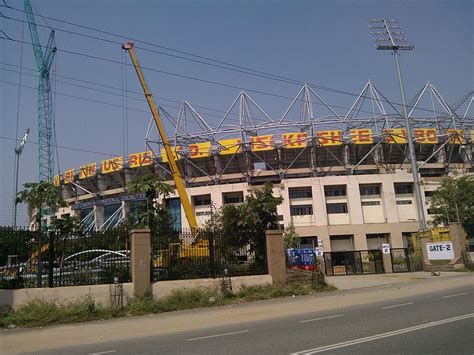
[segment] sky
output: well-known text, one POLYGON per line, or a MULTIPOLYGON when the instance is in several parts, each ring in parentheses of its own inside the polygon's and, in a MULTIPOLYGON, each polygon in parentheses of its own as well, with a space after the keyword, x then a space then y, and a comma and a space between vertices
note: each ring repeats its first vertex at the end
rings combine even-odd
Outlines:
MULTIPOLYGON (((400 55, 407 97, 411 99, 429 80, 451 104, 473 89, 473 45, 474 21, 473 2, 469 0, 391 1, 272 1, 268 0, 242 1, 203 0, 199 1, 49 0, 32 0, 34 11, 51 19, 36 17, 41 42, 46 44, 50 28, 55 28, 56 45, 58 49, 53 67, 56 74, 54 97, 58 159, 55 168, 61 171, 116 155, 144 150, 146 133, 150 118, 146 104, 139 95, 131 93, 125 95, 123 87, 130 91, 142 92, 133 69, 121 63, 131 63, 119 44, 83 37, 66 31, 89 35, 115 42, 124 42, 130 38, 313 84, 357 94, 369 79, 389 99, 398 103, 400 98, 393 57, 389 52, 375 50, 366 19, 382 17, 399 19, 408 37, 415 45, 415 50, 400 55), (58 19, 120 35, 116 37, 54 21, 58 19)), ((251 89, 248 93, 270 117, 280 118, 302 85, 277 81, 184 60, 163 53, 182 55, 163 48, 139 44, 154 51, 135 49, 141 65, 155 70, 144 70, 147 81, 158 102, 175 118, 182 100, 190 101, 210 124, 216 124, 242 90, 251 89), (231 88, 155 71, 163 71, 225 84, 231 88), (284 98, 262 93, 277 94, 284 98)), ((0 40, 0 225, 12 225, 14 151, 17 119, 19 139, 27 127, 31 129, 30 140, 21 156, 19 184, 38 180, 37 91, 38 78, 28 28, 22 23, 23 13, 2 7, 0 11, 9 18, 0 18, 0 30, 16 41, 0 40), (23 69, 20 81, 19 66, 23 69)), ((319 89, 314 90, 340 114, 345 114, 356 97, 319 89)), ((27 224, 26 206, 19 206, 19 224, 27 224)), ((8 4, 17 9, 23 9, 23 1, 7 0, 8 4)), ((316 116, 324 114, 316 109, 316 116)))

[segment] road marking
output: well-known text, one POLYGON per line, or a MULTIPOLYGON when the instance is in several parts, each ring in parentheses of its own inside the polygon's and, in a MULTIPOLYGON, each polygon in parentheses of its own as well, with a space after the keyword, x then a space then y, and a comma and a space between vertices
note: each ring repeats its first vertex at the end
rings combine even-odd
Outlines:
POLYGON ((389 306, 381 307, 381 309, 388 309, 393 308, 400 307, 413 304, 413 302, 409 302, 407 303, 406 303, 394 305, 389 306))
POLYGON ((443 296, 440 298, 448 298, 460 296, 470 294, 467 292, 463 292, 465 293, 452 294, 452 295, 443 296))
POLYGON ((228 333, 225 333, 213 335, 200 337, 187 339, 189 341, 201 340, 211 338, 226 336, 231 335, 245 333, 249 331, 247 330, 243 330, 241 331, 232 332, 228 333))
POLYGON ((109 351, 105 351, 99 352, 89 353, 89 355, 98 355, 103 354, 114 353, 118 350, 107 350, 109 351))
POLYGON ((394 336, 423 329, 433 327, 444 324, 448 323, 462 320, 470 318, 474 318, 474 313, 470 313, 464 315, 427 323, 397 330, 357 339, 325 346, 314 348, 292 353, 291 355, 308 355, 327 351, 350 346, 373 341, 380 339, 394 336))
POLYGON ((324 317, 311 319, 302 320, 298 322, 300 323, 304 323, 309 322, 322 320, 334 318, 341 317, 345 315, 343 314, 340 314, 336 315, 324 317))

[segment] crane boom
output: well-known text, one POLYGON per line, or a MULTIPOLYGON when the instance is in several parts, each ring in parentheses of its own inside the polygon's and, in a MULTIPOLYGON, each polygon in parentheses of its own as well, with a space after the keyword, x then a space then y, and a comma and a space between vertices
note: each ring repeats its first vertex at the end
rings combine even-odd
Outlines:
POLYGON ((39 76, 38 93, 38 119, 39 153, 39 180, 52 182, 54 173, 54 150, 52 149, 54 136, 54 114, 52 100, 52 88, 50 76, 50 70, 56 50, 54 46, 54 31, 51 31, 47 44, 43 52, 30 0, 24 0, 24 6, 32 42, 33 50, 37 66, 39 76))
POLYGON ((196 230, 198 227, 195 215, 186 191, 183 179, 172 152, 166 133, 164 126, 162 122, 157 108, 140 67, 137 58, 133 49, 134 42, 129 42, 122 45, 122 48, 126 50, 129 54, 138 77, 151 112, 163 143, 172 175, 179 197, 184 209, 187 220, 192 230, 196 230))

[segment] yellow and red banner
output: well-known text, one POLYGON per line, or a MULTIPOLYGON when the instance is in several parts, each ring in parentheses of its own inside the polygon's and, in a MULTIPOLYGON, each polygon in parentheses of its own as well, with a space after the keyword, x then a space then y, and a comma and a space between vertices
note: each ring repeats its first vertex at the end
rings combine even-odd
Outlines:
POLYGON ((135 153, 129 154, 129 167, 132 168, 136 168, 144 166, 147 166, 152 164, 152 152, 150 151, 144 151, 146 152, 135 153))
POLYGON ((471 130, 471 142, 473 142, 474 144, 474 130, 471 130))
POLYGON ((329 130, 327 131, 320 131, 316 132, 316 134, 318 141, 321 146, 333 146, 342 145, 343 141, 342 131, 338 130, 329 130))
POLYGON ((242 152, 241 146, 242 142, 242 140, 238 138, 234 139, 230 139, 220 140, 219 143, 219 154, 222 155, 230 155, 240 153, 242 152))
POLYGON ((54 186, 59 187, 60 185, 60 175, 55 175, 53 181, 54 186))
POLYGON ((414 131, 415 142, 421 144, 434 144, 438 143, 437 130, 433 128, 415 128, 414 131))
POLYGON ((285 148, 289 149, 300 148, 305 148, 307 145, 307 132, 301 132, 297 133, 290 133, 282 134, 282 147, 285 148))
POLYGON ((111 159, 109 159, 102 161, 101 170, 102 174, 105 174, 114 172, 122 170, 123 166, 123 158, 121 155, 120 157, 116 157, 111 159))
POLYGON ((373 142, 372 129, 366 128, 368 129, 356 129, 350 130, 350 141, 351 143, 360 145, 365 144, 373 144, 373 142))
POLYGON ((462 144, 466 144, 466 140, 464 137, 464 132, 463 130, 449 129, 447 131, 448 137, 448 141, 450 144, 454 144, 458 145, 462 144))
POLYGON ((211 154, 212 145, 211 142, 200 142, 202 143, 197 143, 189 145, 189 149, 191 159, 198 158, 209 157, 211 154))
POLYGON ((393 128, 389 129, 384 129, 384 133, 387 134, 386 138, 385 139, 386 143, 393 144, 407 144, 407 137, 406 130, 403 128, 393 128))
POLYGON ((273 135, 265 135, 263 136, 251 137, 250 143, 251 145, 251 150, 254 151, 266 151, 274 149, 274 144, 273 135))
MULTIPOLYGON (((176 160, 181 159, 180 153, 179 155, 178 152, 182 152, 182 147, 178 146, 174 147, 169 147, 171 148, 174 160, 176 160)), ((161 153, 160 155, 162 159, 162 162, 168 162, 168 158, 166 153, 165 148, 161 148, 161 153)))
POLYGON ((97 168, 96 163, 92 163, 90 164, 84 165, 80 167, 79 175, 79 179, 84 179, 96 175, 96 172, 97 168))
POLYGON ((69 184, 70 182, 74 181, 74 178, 75 174, 74 169, 69 169, 64 172, 64 184, 69 184))

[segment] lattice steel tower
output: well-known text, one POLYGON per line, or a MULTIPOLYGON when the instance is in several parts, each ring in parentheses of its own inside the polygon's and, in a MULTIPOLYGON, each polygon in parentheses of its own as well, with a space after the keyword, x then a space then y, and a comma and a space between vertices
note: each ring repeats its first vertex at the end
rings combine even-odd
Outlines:
POLYGON ((43 50, 40 41, 31 4, 29 0, 24 0, 24 7, 28 23, 39 76, 38 93, 38 124, 39 146, 39 181, 53 181, 54 169, 54 153, 53 149, 54 119, 54 113, 52 101, 52 91, 50 75, 50 70, 57 47, 53 47, 54 39, 54 31, 51 31, 47 44, 43 50))

